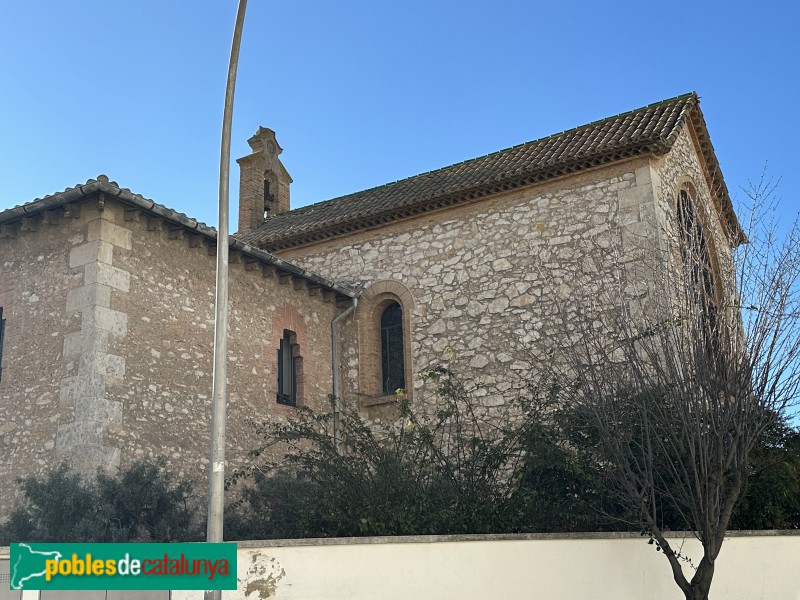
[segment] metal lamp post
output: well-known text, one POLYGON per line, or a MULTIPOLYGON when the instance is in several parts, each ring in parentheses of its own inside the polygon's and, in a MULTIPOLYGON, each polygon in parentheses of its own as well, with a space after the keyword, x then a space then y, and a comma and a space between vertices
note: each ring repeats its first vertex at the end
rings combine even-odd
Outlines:
MULTIPOLYGON (((223 542, 224 483, 225 467, 225 443, 227 380, 228 287, 229 242, 228 237, 230 147, 234 95, 240 45, 247 0, 239 0, 227 78, 222 131, 219 188, 219 220, 217 232, 216 277, 214 355, 213 363, 211 437, 211 455, 209 469, 209 488, 207 526, 207 542, 223 542)), ((221 589, 205 592, 205 600, 221 600, 221 589)))

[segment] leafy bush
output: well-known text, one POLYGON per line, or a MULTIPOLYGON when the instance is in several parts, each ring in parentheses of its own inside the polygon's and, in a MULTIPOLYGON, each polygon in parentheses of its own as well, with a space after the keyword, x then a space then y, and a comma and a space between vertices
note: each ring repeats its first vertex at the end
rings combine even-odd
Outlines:
POLYGON ((732 520, 732 529, 800 529, 800 431, 783 423, 779 424, 767 432, 761 445, 756 448, 751 456, 752 467, 745 494, 732 520))
POLYGON ((594 508, 607 502, 602 483, 586 462, 578 459, 551 418, 552 407, 545 402, 521 402, 509 408, 517 417, 487 419, 479 414, 468 391, 449 371, 440 368, 425 375, 438 383, 439 410, 428 418, 416 414, 406 402, 400 404, 400 419, 390 426, 369 425, 356 411, 344 411, 341 417, 341 440, 338 450, 332 435, 333 423, 331 414, 317 414, 307 408, 299 409, 297 418, 284 424, 266 423, 255 426, 266 444, 253 451, 253 464, 236 472, 228 483, 242 494, 230 513, 226 533, 229 538, 309 537, 593 530, 621 528, 617 520, 605 517, 594 508), (281 460, 269 462, 263 457, 281 447, 281 460))
MULTIPOLYGON (((628 503, 608 479, 607 468, 596 439, 558 402, 559 390, 532 390, 528 398, 515 401, 506 416, 488 420, 479 415, 469 392, 451 373, 441 368, 426 375, 438 382, 437 398, 442 408, 426 419, 401 402, 397 423, 380 426, 368 423, 355 411, 345 411, 341 418, 341 439, 338 450, 334 441, 332 415, 300 408, 296 419, 284 424, 266 423, 255 425, 265 444, 252 452, 252 464, 235 472, 227 484, 240 495, 227 509, 226 539, 239 539, 430 534, 597 531, 638 530, 641 524, 628 503), (270 461, 264 457, 277 453, 281 458, 270 461)), ((750 485, 732 524, 737 528, 795 528, 800 521, 800 432, 784 426, 766 433, 754 456, 750 485)), ((667 494, 661 498, 659 516, 662 528, 675 530, 688 528, 680 506, 667 494)), ((634 414, 625 419, 627 435, 635 437, 639 427, 634 414)), ((669 471, 661 470, 662 483, 669 488, 669 471)))
POLYGON ((100 471, 95 478, 84 478, 70 471, 65 463, 41 478, 32 475, 18 480, 24 492, 23 501, 12 512, 7 522, 0 526, 0 545, 23 541, 32 542, 161 542, 192 541, 202 539, 202 531, 196 522, 196 510, 190 492, 193 486, 187 481, 178 481, 165 469, 163 459, 152 462, 139 462, 113 476, 100 471))
MULTIPOLYGON (((607 480, 598 443, 557 404, 558 393, 533 394, 510 405, 508 416, 488 420, 479 414, 469 392, 450 372, 440 368, 426 375, 438 383, 437 395, 442 408, 428 417, 420 416, 405 403, 400 404, 400 418, 393 425, 371 426, 355 410, 342 413, 339 449, 332 438, 333 417, 300 408, 296 419, 284 424, 256 424, 265 444, 252 452, 252 462, 228 479, 231 500, 226 508, 225 539, 263 539, 387 535, 633 530, 639 525, 607 480), (278 450, 281 460, 269 461, 264 458, 278 450)), ((42 477, 29 476, 19 481, 25 496, 0 529, 0 546, 19 541, 56 542, 194 541, 203 539, 204 503, 192 495, 193 485, 170 474, 161 461, 137 463, 113 476, 100 472, 93 478, 84 478, 62 465, 42 477)), ((753 455, 746 494, 732 521, 732 529, 800 528, 800 432, 782 423, 768 431, 753 455)), ((675 530, 687 527, 680 511, 665 497, 660 509, 662 526, 675 530)))

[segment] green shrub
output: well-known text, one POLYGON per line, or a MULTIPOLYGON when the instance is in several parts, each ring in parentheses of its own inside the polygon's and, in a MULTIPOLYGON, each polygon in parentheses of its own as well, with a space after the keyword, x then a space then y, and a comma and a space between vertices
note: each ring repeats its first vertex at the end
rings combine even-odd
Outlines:
POLYGON ((139 462, 113 476, 100 471, 95 478, 84 478, 70 471, 65 463, 40 478, 32 475, 18 480, 24 493, 23 500, 12 512, 7 522, 0 526, 0 546, 14 542, 159 542, 192 541, 202 539, 202 530, 197 522, 196 504, 190 494, 191 486, 188 481, 178 481, 165 469, 163 459, 152 462, 139 462))
POLYGON ((255 427, 266 443, 252 452, 255 462, 235 473, 228 483, 242 494, 230 514, 226 538, 314 537, 431 534, 455 534, 614 529, 622 526, 595 508, 608 503, 601 481, 563 440, 561 428, 551 419, 552 407, 542 402, 521 402, 509 407, 509 417, 487 420, 476 408, 471 395, 456 377, 443 368, 425 374, 437 383, 437 406, 443 407, 427 418, 417 414, 405 403, 400 403, 399 420, 391 425, 377 426, 369 424, 355 411, 344 411, 341 416, 341 440, 338 450, 332 436, 333 424, 330 413, 317 414, 306 408, 299 410, 296 418, 284 424, 264 423, 255 427), (282 447, 282 460, 268 463, 263 457, 282 447))

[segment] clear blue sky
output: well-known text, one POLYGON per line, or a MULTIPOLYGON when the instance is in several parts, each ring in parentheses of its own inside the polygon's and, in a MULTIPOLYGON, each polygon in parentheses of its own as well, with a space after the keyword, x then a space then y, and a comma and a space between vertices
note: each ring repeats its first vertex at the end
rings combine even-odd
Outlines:
MULTIPOLYGON (((697 91, 731 194, 741 198, 740 186, 758 177, 766 161, 773 176, 782 178, 783 211, 794 214, 800 207, 800 171, 797 165, 800 121, 797 117, 800 9, 793 2, 565 2, 420 0, 355 2, 250 0, 240 61, 233 134, 233 158, 250 153, 246 141, 261 124, 275 129, 284 151, 282 159, 293 177, 292 198, 295 207, 381 184, 494 151, 693 90, 697 91)), ((235 0, 38 1, 4 2, 0 8, 0 209, 23 203, 104 173, 126 188, 213 225, 215 221, 220 129, 225 78, 236 7, 235 0)), ((238 168, 232 164, 232 213, 236 211, 238 168)))

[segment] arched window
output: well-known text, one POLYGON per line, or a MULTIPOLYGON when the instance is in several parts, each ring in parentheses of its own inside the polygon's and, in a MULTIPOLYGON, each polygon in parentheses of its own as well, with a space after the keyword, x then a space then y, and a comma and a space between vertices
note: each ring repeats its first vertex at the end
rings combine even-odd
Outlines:
POLYGON ((686 190, 680 190, 677 206, 677 218, 680 237, 680 248, 684 274, 687 279, 687 292, 691 301, 698 303, 704 317, 709 325, 714 326, 716 319, 716 286, 710 251, 701 223, 696 214, 691 197, 686 190))
POLYGON ((353 382, 362 407, 372 407, 394 404, 401 399, 413 401, 414 385, 412 350, 413 329, 411 316, 415 313, 415 301, 413 295, 401 282, 394 280, 381 280, 372 283, 363 291, 354 315, 357 331, 358 380, 353 382))
POLYGON ((277 185, 276 182, 276 178, 272 172, 269 171, 264 174, 264 187, 263 191, 264 205, 264 212, 263 216, 264 220, 269 219, 274 208, 276 201, 275 193, 277 185))
POLYGON ((381 343, 381 370, 382 392, 385 396, 394 394, 400 389, 405 389, 405 375, 403 329, 403 314, 401 306, 396 302, 391 302, 386 306, 381 315, 380 321, 381 343))

